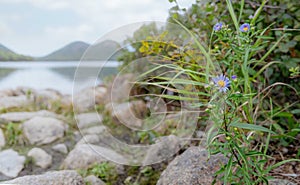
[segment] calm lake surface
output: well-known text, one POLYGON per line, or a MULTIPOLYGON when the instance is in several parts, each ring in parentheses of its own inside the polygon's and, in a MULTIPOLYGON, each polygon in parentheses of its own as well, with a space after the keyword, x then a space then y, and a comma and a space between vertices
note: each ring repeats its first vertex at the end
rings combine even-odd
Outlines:
POLYGON ((21 87, 30 87, 38 90, 41 89, 45 89, 49 88, 57 90, 64 94, 70 94, 74 91, 77 92, 84 88, 97 85, 102 83, 105 78, 118 73, 117 68, 120 62, 114 61, 105 62, 101 61, 85 61, 81 62, 75 61, 64 61, 60 62, 56 61, 39 61, 31 62, 25 61, 23 62, 0 62, 0 90, 21 87))

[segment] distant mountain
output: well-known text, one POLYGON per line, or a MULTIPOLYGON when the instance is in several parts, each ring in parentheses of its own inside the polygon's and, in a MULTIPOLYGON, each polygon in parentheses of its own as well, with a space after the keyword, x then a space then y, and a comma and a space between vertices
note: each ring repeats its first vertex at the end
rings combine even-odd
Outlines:
POLYGON ((33 57, 23 55, 19 54, 16 53, 4 46, 5 45, 0 44, 0 61, 29 61, 33 60, 33 57))
POLYGON ((118 57, 122 51, 120 46, 119 43, 116 42, 111 40, 105 40, 105 41, 92 45, 91 46, 87 51, 84 56, 83 59, 86 60, 117 60, 118 57))
POLYGON ((109 57, 109 60, 116 60, 119 54, 114 54, 115 52, 119 50, 120 46, 117 42, 111 40, 107 40, 100 43, 93 45, 91 45, 87 43, 79 41, 73 42, 67 45, 62 48, 55 51, 44 57, 38 58, 36 58, 36 60, 47 61, 79 61, 83 56, 84 54, 84 60, 107 60, 109 57))
POLYGON ((45 57, 36 58, 36 60, 47 61, 64 61, 79 60, 90 45, 87 43, 79 41, 77 41, 69 44, 53 52, 48 55, 44 56, 45 57))

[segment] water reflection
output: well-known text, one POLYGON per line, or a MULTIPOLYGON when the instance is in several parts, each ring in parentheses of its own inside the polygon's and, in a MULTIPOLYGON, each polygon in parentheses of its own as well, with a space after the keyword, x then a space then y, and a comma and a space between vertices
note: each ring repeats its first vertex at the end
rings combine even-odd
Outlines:
MULTIPOLYGON (((74 76, 78 63, 79 62, 36 62, 32 63, 24 62, 19 63, 19 65, 13 62, 9 66, 9 62, 4 63, 6 64, 0 63, 0 89, 6 89, 20 87, 30 87, 36 89, 45 89, 49 88, 57 90, 65 94, 72 94, 74 76)), ((117 73, 117 66, 113 67, 110 65, 107 67, 105 66, 101 69, 90 64, 80 68, 80 73, 75 74, 77 75, 76 79, 78 84, 80 88, 75 90, 78 91, 87 87, 102 83, 102 80, 109 75, 113 75, 117 73), (101 71, 97 78, 91 74, 96 74, 101 71)))

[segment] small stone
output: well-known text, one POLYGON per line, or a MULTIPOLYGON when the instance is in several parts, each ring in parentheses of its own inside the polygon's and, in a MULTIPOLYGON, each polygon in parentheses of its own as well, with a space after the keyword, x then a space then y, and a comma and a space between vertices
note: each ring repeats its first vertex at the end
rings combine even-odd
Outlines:
POLYGON ((44 169, 50 167, 52 163, 52 156, 47 153, 43 150, 39 148, 35 148, 31 149, 28 153, 27 156, 32 157, 34 160, 35 165, 36 165, 44 169))
POLYGON ((67 129, 67 125, 66 125, 61 121, 57 119, 53 118, 45 117, 35 117, 23 123, 22 127, 23 129, 23 133, 30 143, 31 144, 41 145, 50 143, 56 140, 57 139, 62 138, 64 135, 65 130, 67 129))
POLYGON ((18 96, 9 96, 1 97, 0 100, 0 109, 8 109, 18 107, 23 107, 33 102, 31 98, 29 98, 25 95, 22 95, 18 96))
POLYGON ((100 163, 108 161, 108 159, 110 159, 114 161, 122 161, 122 163, 126 163, 127 161, 124 157, 112 150, 107 148, 94 145, 90 144, 80 144, 82 145, 77 145, 68 155, 64 161, 63 160, 62 167, 64 169, 86 169, 96 163, 100 163))
POLYGON ((73 99, 73 104, 75 112, 85 112, 96 109, 95 108, 95 105, 101 103, 103 103, 104 97, 107 91, 108 90, 104 87, 102 86, 98 86, 96 87, 88 88, 83 90, 78 93, 74 94, 73 99))
POLYGON ((4 121, 2 122, 8 122, 6 123, 13 122, 20 122, 25 121, 37 116, 49 117, 53 117, 54 118, 58 116, 54 113, 46 110, 39 110, 41 111, 33 112, 13 112, 5 113, 0 115, 0 119, 4 121))
POLYGON ((17 178, 9 181, 2 182, 0 183, 9 184, 30 185, 83 185, 85 184, 82 178, 76 171, 70 170, 63 170, 61 171, 53 171, 40 175, 30 175, 17 178))
POLYGON ((133 74, 131 74, 127 73, 129 74, 119 75, 117 76, 109 86, 106 101, 111 100, 109 101, 120 103, 126 101, 127 101, 130 96, 133 86, 134 88, 134 83, 136 80, 136 76, 133 74))
POLYGON ((102 134, 106 129, 106 127, 104 126, 96 126, 92 127, 81 130, 81 133, 84 135, 94 135, 92 134, 98 135, 102 134))
POLYGON ((283 147, 282 150, 283 154, 287 154, 289 152, 287 148, 285 147, 283 147))
POLYGON ((87 128, 92 126, 99 125, 101 124, 103 119, 101 115, 96 112, 94 113, 85 113, 76 115, 76 119, 78 128, 80 129, 87 128))
POLYGON ((144 160, 143 161, 143 166, 150 165, 154 163, 160 162, 171 157, 172 156, 180 149, 180 145, 179 138, 173 135, 168 136, 162 137, 154 144, 152 145, 151 146, 148 150, 144 160))
POLYGON ((89 175, 91 176, 88 176, 84 179, 86 183, 89 183, 91 185, 103 185, 107 184, 100 179, 93 175, 89 175))
POLYGON ((1 149, 1 148, 5 146, 6 142, 5 139, 4 134, 1 128, 0 129, 0 151, 1 149))
POLYGON ((53 146, 52 149, 55 151, 59 152, 63 154, 67 154, 68 152, 67 146, 66 145, 62 143, 63 144, 58 144, 53 146))
POLYGON ((140 129, 143 123, 143 118, 147 113, 147 107, 145 103, 141 100, 135 100, 137 101, 132 101, 120 104, 108 104, 107 107, 111 106, 111 114, 113 119, 130 128, 135 128, 140 129))
POLYGON ((11 149, 9 149, 1 152, 0 153, 0 172, 6 176, 9 177, 17 177, 20 171, 24 168, 25 158, 24 156, 20 156, 17 152, 11 149))
POLYGON ((291 182, 287 180, 281 179, 272 179, 274 180, 269 180, 269 185, 296 185, 296 183, 291 182))

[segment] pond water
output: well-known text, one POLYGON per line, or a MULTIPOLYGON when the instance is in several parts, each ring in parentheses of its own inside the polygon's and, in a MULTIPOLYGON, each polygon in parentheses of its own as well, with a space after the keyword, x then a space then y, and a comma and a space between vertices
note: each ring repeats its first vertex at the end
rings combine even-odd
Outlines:
POLYGON ((117 68, 120 62, 114 61, 105 62, 101 61, 85 61, 81 62, 75 61, 60 61, 62 62, 54 61, 41 61, 29 62, 26 61, 22 62, 0 62, 0 90, 6 89, 10 89, 20 87, 30 87, 38 90, 41 89, 45 89, 49 88, 57 90, 64 94, 71 94, 74 87, 74 92, 77 92, 84 88, 97 85, 102 83, 105 78, 115 74, 117 74, 117 68))

